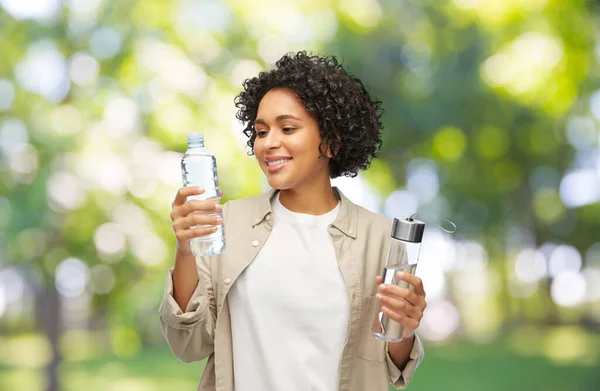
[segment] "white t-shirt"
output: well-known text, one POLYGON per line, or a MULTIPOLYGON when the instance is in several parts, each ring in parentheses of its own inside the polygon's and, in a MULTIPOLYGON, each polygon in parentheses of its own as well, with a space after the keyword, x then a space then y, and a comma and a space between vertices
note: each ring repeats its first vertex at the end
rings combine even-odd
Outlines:
POLYGON ((331 237, 327 230, 338 214, 339 206, 325 214, 317 216, 292 212, 280 204, 278 192, 272 199, 273 225, 272 232, 256 258, 238 278, 230 290, 228 297, 232 331, 235 391, 335 391, 338 386, 339 363, 347 335, 349 308, 345 284, 338 266, 331 237))

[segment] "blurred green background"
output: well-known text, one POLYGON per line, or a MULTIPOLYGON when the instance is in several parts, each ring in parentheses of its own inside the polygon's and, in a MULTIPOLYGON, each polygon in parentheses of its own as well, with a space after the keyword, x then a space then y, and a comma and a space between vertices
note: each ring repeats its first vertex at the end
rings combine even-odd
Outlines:
POLYGON ((300 0, 296 1, 226 0, 0 0, 0 391, 114 390, 127 391, 194 390, 204 363, 182 364, 171 355, 159 329, 157 309, 175 248, 168 211, 181 179, 179 165, 188 131, 205 131, 208 147, 216 154, 225 200, 258 194, 267 189, 261 171, 247 152, 233 102, 243 80, 269 68, 285 52, 304 49, 338 56, 384 103, 384 148, 370 169, 357 177, 334 180, 350 199, 391 219, 420 211, 429 224, 417 273, 424 279, 429 305, 419 331, 426 345, 426 357, 411 384, 411 390, 600 390, 600 55, 599 2, 578 0, 300 0), (453 236, 437 228, 429 215, 448 217, 460 226, 453 236))

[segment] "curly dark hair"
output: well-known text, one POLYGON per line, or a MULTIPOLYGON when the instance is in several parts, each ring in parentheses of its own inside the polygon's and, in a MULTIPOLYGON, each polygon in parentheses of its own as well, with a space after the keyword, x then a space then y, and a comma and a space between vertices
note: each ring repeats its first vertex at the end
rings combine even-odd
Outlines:
POLYGON ((332 155, 329 167, 329 178, 344 176, 355 177, 359 170, 367 169, 381 146, 382 114, 381 101, 372 100, 362 81, 348 73, 334 56, 323 57, 309 54, 304 50, 297 53, 288 53, 275 63, 275 68, 267 72, 260 72, 258 76, 244 81, 243 86, 244 90, 233 100, 238 110, 236 117, 246 125, 243 132, 249 139, 247 144, 250 148, 248 154, 252 156, 256 133, 254 126, 260 101, 268 91, 278 88, 290 88, 302 102, 307 110, 317 121, 322 139, 320 148, 321 156, 324 156, 328 144, 332 155))

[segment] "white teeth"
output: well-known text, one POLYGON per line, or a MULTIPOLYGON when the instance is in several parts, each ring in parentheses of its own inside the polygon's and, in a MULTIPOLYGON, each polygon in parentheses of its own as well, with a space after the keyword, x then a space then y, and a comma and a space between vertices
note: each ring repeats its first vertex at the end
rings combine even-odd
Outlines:
POLYGON ((269 166, 272 166, 282 164, 287 162, 292 159, 283 159, 279 160, 271 162, 267 162, 268 167, 269 166))

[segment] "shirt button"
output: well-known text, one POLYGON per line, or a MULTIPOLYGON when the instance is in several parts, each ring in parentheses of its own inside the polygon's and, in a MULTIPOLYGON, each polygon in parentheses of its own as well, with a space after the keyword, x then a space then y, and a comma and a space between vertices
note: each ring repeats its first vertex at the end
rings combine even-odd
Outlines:
POLYGON ((231 279, 229 278, 225 278, 224 281, 225 284, 229 284, 231 283, 231 279))
POLYGON ((252 246, 257 247, 259 245, 259 241, 258 240, 254 240, 252 243, 252 246))

